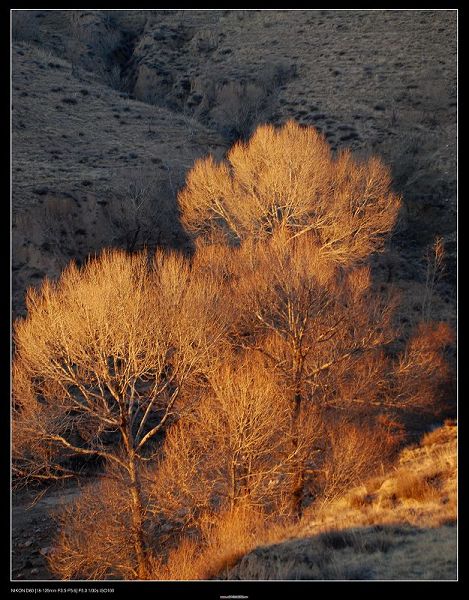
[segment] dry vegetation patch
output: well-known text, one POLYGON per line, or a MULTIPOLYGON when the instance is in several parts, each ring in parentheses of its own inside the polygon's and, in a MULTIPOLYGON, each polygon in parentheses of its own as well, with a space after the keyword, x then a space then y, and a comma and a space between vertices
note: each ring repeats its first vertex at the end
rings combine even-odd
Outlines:
MULTIPOLYGON (((319 509, 313 509, 304 516, 301 525, 284 530, 284 542, 257 548, 246 555, 225 577, 237 579, 456 579, 456 427, 451 423, 435 430, 426 436, 418 448, 403 451, 394 470, 365 482, 361 487, 351 490, 341 498, 319 509)), ((283 536, 278 534, 277 541, 283 536)))

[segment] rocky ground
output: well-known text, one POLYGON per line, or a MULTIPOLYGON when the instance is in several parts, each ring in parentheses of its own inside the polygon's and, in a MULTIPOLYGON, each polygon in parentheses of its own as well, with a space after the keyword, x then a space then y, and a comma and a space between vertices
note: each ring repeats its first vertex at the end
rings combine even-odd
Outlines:
POLYGON ((36 490, 24 490, 14 495, 11 517, 13 529, 12 552, 12 577, 16 580, 45 580, 53 578, 47 567, 47 556, 50 551, 52 541, 57 529, 54 519, 54 514, 63 505, 74 500, 80 492, 80 487, 75 483, 69 483, 36 490))

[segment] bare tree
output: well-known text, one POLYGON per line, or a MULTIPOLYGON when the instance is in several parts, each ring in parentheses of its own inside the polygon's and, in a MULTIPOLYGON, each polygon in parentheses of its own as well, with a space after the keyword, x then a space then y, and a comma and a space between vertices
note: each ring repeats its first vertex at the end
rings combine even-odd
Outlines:
POLYGON ((67 41, 67 54, 72 66, 72 75, 79 76, 80 67, 96 72, 102 76, 106 82, 115 87, 120 88, 120 70, 117 65, 112 65, 112 55, 119 46, 122 40, 121 32, 116 27, 112 19, 102 13, 79 10, 73 10, 68 13, 69 23, 67 41))
POLYGON ((129 253, 158 241, 162 230, 172 228, 171 217, 168 213, 168 202, 161 183, 153 174, 143 169, 136 169, 129 172, 117 173, 112 177, 114 189, 117 181, 119 190, 117 194, 111 190, 114 196, 105 209, 105 215, 110 224, 113 237, 112 243, 125 248, 129 253))
POLYGON ((252 128, 259 119, 260 114, 266 102, 266 93, 260 85, 250 82, 229 81, 216 88, 214 101, 215 107, 211 112, 212 118, 219 128, 225 131, 233 139, 246 139, 251 132, 252 128))
POLYGON ((259 544, 272 542, 274 537, 270 528, 272 524, 264 512, 248 503, 241 503, 233 510, 228 509, 205 515, 200 519, 198 536, 185 536, 176 547, 170 549, 166 560, 160 557, 155 561, 153 575, 155 579, 172 580, 190 580, 220 578, 220 574, 238 561, 247 553, 259 544))
MULTIPOLYGON (((237 144, 219 166, 211 158, 197 163, 179 197, 186 225, 199 236, 192 260, 159 251, 153 256, 107 251, 81 268, 70 264, 56 284, 47 280, 39 290, 27 292, 28 316, 15 322, 13 453, 15 472, 26 479, 70 477, 76 475, 76 457, 104 461, 103 480, 76 504, 76 516, 65 516, 53 568, 65 578, 80 573, 90 577, 117 573, 130 578, 149 578, 153 572, 172 573, 150 551, 148 521, 170 527, 165 538, 162 527, 157 537, 165 552, 191 528, 210 546, 210 536, 224 535, 223 522, 232 523, 244 505, 263 516, 301 514, 306 495, 314 488, 331 498, 377 465, 393 445, 392 432, 379 422, 404 410, 433 406, 448 371, 441 350, 452 341, 450 331, 444 324, 423 324, 405 346, 392 319, 397 298, 374 287, 365 258, 379 247, 396 219, 400 199, 391 192, 388 170, 376 159, 358 162, 345 152, 334 159, 324 139, 313 128, 301 128, 292 122, 279 129, 261 127, 247 144, 237 144), (98 537, 105 546, 102 564, 87 549, 82 529, 111 512, 115 516, 98 537), (110 497, 93 503, 91 496, 107 492, 110 497)), ((128 247, 135 248, 149 190, 139 178, 129 191, 131 215, 124 215, 123 226, 133 218, 128 247)), ((187 538, 173 556, 187 575, 186 560, 198 550, 187 538)))
POLYGON ((243 503, 277 515, 289 509, 285 503, 298 454, 308 454, 321 432, 319 415, 312 406, 309 415, 303 414, 301 419, 302 435, 300 443, 292 446, 291 440, 289 399, 283 394, 273 373, 260 357, 248 355, 219 365, 209 376, 209 388, 202 396, 196 410, 169 431, 164 448, 164 456, 155 472, 153 509, 156 514, 163 513, 169 518, 176 513, 184 515, 186 522, 197 522, 201 515, 226 510, 233 511, 243 503), (170 473, 172 484, 165 483, 170 473))
POLYGON ((444 268, 444 261, 445 257, 444 242, 442 237, 437 237, 431 249, 427 249, 426 260, 427 267, 426 270, 426 276, 425 289, 422 304, 422 316, 424 321, 429 322, 432 312, 435 290, 442 276, 444 268))
MULTIPOLYGON (((416 410, 419 405, 416 387, 405 400, 405 393, 397 394, 396 389, 406 380, 410 383, 420 373, 423 387, 435 385, 442 371, 438 352, 449 339, 443 335, 440 345, 435 344, 425 358, 409 351, 424 340, 420 331, 412 346, 395 359, 393 346, 399 335, 393 324, 393 314, 397 299, 392 295, 384 295, 373 289, 369 268, 361 266, 345 270, 334 265, 335 261, 323 254, 314 236, 307 234, 291 241, 282 233, 271 236, 269 243, 249 241, 233 251, 234 258, 231 265, 232 296, 238 307, 237 317, 232 326, 232 343, 246 351, 255 351, 263 355, 283 383, 283 393, 289 398, 291 414, 291 440, 294 448, 302 442, 300 419, 311 403, 321 410, 351 410, 355 412, 372 409, 376 413, 391 410, 406 410, 412 402, 416 410), (397 367, 402 361, 407 367, 397 367)), ((305 464, 309 457, 297 455, 296 482, 292 486, 292 501, 299 514, 309 472, 315 470, 305 464)), ((426 398, 430 405, 435 398, 433 393, 426 398)))
POLYGON ((334 421, 327 429, 326 451, 323 465, 323 479, 321 483, 320 500, 319 504, 323 506, 343 495, 345 491, 355 487, 375 474, 380 467, 388 466, 390 455, 390 448, 393 444, 393 440, 384 435, 384 429, 378 425, 372 426, 362 423, 358 424, 346 417, 339 418, 335 417, 334 421))
POLYGON ((156 254, 152 263, 144 252, 133 256, 117 251, 106 251, 79 270, 73 263, 66 269, 57 283, 46 281, 39 291, 30 290, 27 299, 28 316, 15 323, 15 385, 14 432, 18 433, 13 447, 16 473, 31 476, 58 477, 71 474, 66 459, 74 456, 97 457, 117 467, 128 485, 133 537, 139 577, 144 578, 148 572, 147 550, 144 534, 139 466, 153 455, 158 435, 171 419, 177 418, 179 406, 184 404, 184 392, 197 378, 222 332, 214 281, 202 280, 192 273, 186 260, 176 255, 156 254))
POLYGON ((334 157, 324 136, 312 127, 302 127, 291 120, 279 129, 269 125, 260 126, 247 143, 237 142, 228 153, 226 160, 217 164, 211 156, 197 161, 188 175, 186 185, 178 196, 184 225, 196 235, 207 235, 213 230, 222 231, 229 241, 240 241, 251 237, 262 238, 279 229, 285 229, 291 239, 310 231, 315 237, 319 246, 339 263, 350 263, 363 258, 382 247, 384 236, 391 230, 396 220, 401 200, 391 189, 390 171, 375 157, 359 161, 347 150, 334 157))
POLYGON ((434 419, 448 409, 448 384, 453 378, 452 368, 448 358, 448 351, 454 344, 454 333, 451 327, 445 322, 422 322, 415 329, 403 350, 398 355, 393 365, 393 376, 388 385, 386 397, 390 406, 395 407, 402 407, 407 411, 413 411, 418 414, 425 413, 434 419))

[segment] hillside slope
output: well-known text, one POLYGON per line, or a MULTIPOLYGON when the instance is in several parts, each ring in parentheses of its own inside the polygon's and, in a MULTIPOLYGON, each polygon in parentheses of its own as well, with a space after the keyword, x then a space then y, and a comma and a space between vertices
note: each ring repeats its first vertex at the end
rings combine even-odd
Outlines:
POLYGON ((106 246, 129 246, 125 233, 115 223, 128 198, 128 179, 151 181, 152 235, 140 236, 139 245, 183 247, 187 242, 178 222, 176 195, 196 157, 210 153, 219 156, 240 136, 247 137, 260 122, 279 124, 291 118, 322 130, 334 150, 350 147, 359 153, 377 152, 392 168, 396 188, 404 197, 400 225, 386 254, 375 261, 375 276, 386 284, 390 281, 403 291, 404 311, 418 319, 426 275, 425 250, 437 235, 443 236, 446 249, 446 271, 434 297, 434 317, 454 320, 456 236, 456 11, 264 10, 183 10, 71 11, 13 11, 12 145, 13 149, 13 304, 16 315, 24 312, 24 292, 29 285, 37 285, 45 275, 55 277, 72 257, 80 260, 106 246))
POLYGON ((392 471, 375 478, 352 490, 342 498, 306 513, 300 523, 285 534, 285 539, 275 544, 257 548, 242 558, 237 565, 227 572, 223 578, 248 580, 293 579, 320 580, 330 579, 351 580, 452 580, 457 578, 457 530, 456 526, 457 502, 457 434, 455 425, 448 424, 425 436, 420 446, 404 450, 392 471))
POLYGON ((141 231, 135 247, 150 246, 184 247, 188 238, 181 229, 175 196, 188 170, 197 158, 209 152, 219 157, 226 146, 222 137, 196 121, 174 113, 167 109, 138 101, 104 83, 92 72, 82 69, 78 76, 72 74, 73 66, 68 59, 55 56, 37 45, 21 42, 13 45, 12 181, 13 237, 13 304, 15 316, 24 312, 24 293, 28 286, 38 284, 45 276, 56 277, 71 259, 80 261, 104 247, 115 246, 128 247, 127 240, 140 224, 141 231), (148 209, 137 224, 138 193, 148 204, 148 209))

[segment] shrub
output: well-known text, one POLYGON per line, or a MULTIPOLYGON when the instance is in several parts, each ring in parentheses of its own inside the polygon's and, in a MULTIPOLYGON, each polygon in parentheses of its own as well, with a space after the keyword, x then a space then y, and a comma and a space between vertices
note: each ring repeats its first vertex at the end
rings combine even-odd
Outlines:
POLYGON ((313 444, 319 433, 317 420, 302 418, 302 436, 295 450, 291 450, 290 409, 288 399, 278 386, 275 377, 260 359, 244 357, 238 360, 222 356, 221 360, 207 376, 208 386, 203 391, 196 407, 168 431, 161 459, 154 475, 152 499, 154 514, 170 519, 172 515, 182 512, 189 522, 197 521, 201 513, 212 512, 216 506, 218 511, 234 510, 241 505, 262 507, 264 511, 279 515, 284 509, 283 503, 291 482, 290 474, 297 454, 304 452, 313 444))
POLYGON ((407 499, 412 499, 420 502, 436 496, 437 489, 424 474, 412 472, 407 470, 402 470, 397 473, 396 482, 396 489, 395 491, 397 498, 406 500, 407 499))
POLYGON ((376 473, 381 466, 389 462, 391 448, 383 436, 380 428, 375 427, 359 426, 344 421, 340 423, 332 423, 329 429, 329 445, 328 455, 325 461, 325 479, 321 497, 323 501, 331 501, 341 496, 349 489, 357 486, 376 473))
POLYGON ((219 578, 243 556, 263 541, 269 538, 262 512, 241 504, 233 510, 224 511, 202 517, 198 524, 198 536, 190 538, 186 537, 182 539, 178 546, 170 552, 166 562, 162 561, 156 562, 153 573, 154 578, 172 580, 176 579, 189 580, 219 578))
POLYGON ((85 486, 76 500, 61 511, 55 518, 60 531, 53 543, 53 550, 49 556, 48 561, 52 573, 61 579, 108 579, 112 578, 135 579, 139 577, 137 558, 132 537, 132 525, 129 488, 122 484, 119 476, 117 480, 102 478, 96 482, 85 486))

